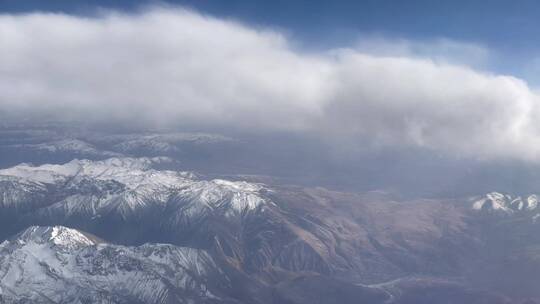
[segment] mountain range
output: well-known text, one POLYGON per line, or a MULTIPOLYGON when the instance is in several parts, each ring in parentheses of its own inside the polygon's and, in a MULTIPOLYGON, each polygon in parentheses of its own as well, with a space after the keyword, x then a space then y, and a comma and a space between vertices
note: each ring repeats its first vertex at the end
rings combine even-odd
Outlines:
POLYGON ((536 195, 518 196, 496 193, 460 198, 403 200, 383 192, 350 193, 318 188, 268 183, 240 176, 225 179, 184 171, 162 169, 173 166, 176 160, 166 157, 114 157, 102 160, 75 160, 62 164, 33 165, 24 163, 0 171, 0 237, 4 241, 0 248, 0 295, 4 303, 266 303, 429 303, 485 303, 531 303, 540 299, 534 283, 540 281, 540 238, 536 233, 540 211, 536 195))

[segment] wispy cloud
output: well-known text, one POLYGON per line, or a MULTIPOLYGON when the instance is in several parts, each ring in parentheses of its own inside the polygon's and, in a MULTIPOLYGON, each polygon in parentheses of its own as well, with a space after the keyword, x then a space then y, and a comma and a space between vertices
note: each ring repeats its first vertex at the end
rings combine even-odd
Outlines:
POLYGON ((446 64, 462 65, 482 68, 488 64, 494 57, 492 53, 487 47, 480 44, 468 42, 463 42, 445 38, 432 39, 426 40, 412 40, 400 38, 390 38, 378 35, 361 35, 358 39, 355 45, 355 49, 360 52, 377 56, 407 57, 411 58, 428 59, 432 60, 437 63, 446 64))

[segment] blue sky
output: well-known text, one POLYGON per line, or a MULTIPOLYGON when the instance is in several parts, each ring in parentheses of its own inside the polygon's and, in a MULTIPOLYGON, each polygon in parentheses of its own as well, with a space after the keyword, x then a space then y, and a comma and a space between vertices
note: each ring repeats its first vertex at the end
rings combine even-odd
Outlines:
POLYGON ((97 8, 112 8, 122 10, 136 10, 149 4, 175 4, 189 7, 214 16, 230 18, 254 25, 276 28, 293 36, 295 41, 307 48, 327 48, 339 46, 347 46, 354 42, 361 36, 374 36, 389 39, 404 39, 416 41, 428 41, 436 39, 447 39, 479 45, 489 50, 489 57, 482 67, 496 72, 510 74, 526 79, 532 86, 540 85, 540 41, 540 2, 527 0, 513 1, 431 1, 427 0, 399 1, 376 0, 370 1, 344 1, 296 0, 258 1, 236 0, 223 1, 201 0, 157 1, 127 1, 123 0, 93 1, 54 0, 50 1, 28 0, 0 0, 0 11, 14 13, 36 11, 68 12, 74 14, 92 14, 97 8))

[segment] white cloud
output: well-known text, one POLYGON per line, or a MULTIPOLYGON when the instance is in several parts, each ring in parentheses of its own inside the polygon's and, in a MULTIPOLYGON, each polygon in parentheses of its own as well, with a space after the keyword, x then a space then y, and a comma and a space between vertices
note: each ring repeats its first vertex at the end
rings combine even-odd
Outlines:
MULTIPOLYGON (((407 41, 408 49, 423 50, 410 55, 368 52, 364 48, 332 50, 317 54, 300 52, 292 49, 286 36, 272 30, 254 29, 238 23, 205 16, 181 9, 168 10, 156 8, 140 14, 129 15, 110 12, 94 19, 57 14, 0 15, 0 110, 11 115, 15 113, 63 118, 118 121, 122 123, 179 124, 200 127, 244 128, 254 131, 290 131, 317 134, 323 138, 340 137, 350 141, 399 147, 418 146, 453 154, 477 157, 506 157, 538 161, 540 153, 540 131, 534 120, 537 115, 539 97, 522 81, 513 77, 483 73, 470 68, 430 58, 428 44, 416 46, 407 41)), ((472 49, 446 41, 433 54, 455 53, 464 49, 482 55, 483 49, 472 49)))

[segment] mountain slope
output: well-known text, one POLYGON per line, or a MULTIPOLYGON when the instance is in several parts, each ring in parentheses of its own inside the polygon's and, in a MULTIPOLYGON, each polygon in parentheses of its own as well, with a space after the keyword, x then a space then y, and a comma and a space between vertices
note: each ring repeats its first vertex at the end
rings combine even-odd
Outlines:
POLYGON ((157 244, 147 244, 137 247, 129 247, 107 244, 76 230, 63 227, 41 227, 33 226, 0 245, 0 292, 2 303, 17 303, 24 301, 35 303, 190 303, 236 303, 219 291, 229 284, 229 280, 207 253, 200 250, 157 244))
MULTIPOLYGON (((478 209, 478 198, 463 200, 423 200, 397 201, 383 193, 352 194, 325 190, 218 179, 207 179, 194 173, 155 169, 156 166, 167 166, 168 158, 112 158, 101 161, 77 160, 61 165, 20 165, 0 171, 0 230, 5 238, 32 225, 53 226, 61 225, 87 231, 120 248, 130 248, 136 260, 145 243, 165 243, 203 252, 214 261, 216 270, 228 279, 217 279, 219 287, 213 293, 224 299, 232 299, 246 303, 310 303, 317 299, 329 304, 336 297, 342 303, 364 297, 372 303, 408 301, 412 299, 420 303, 451 292, 466 303, 476 303, 481 299, 492 299, 491 303, 504 303, 505 298, 489 292, 495 286, 506 286, 504 292, 510 295, 515 283, 505 284, 489 280, 509 256, 507 251, 501 250, 509 240, 498 237, 533 233, 537 227, 531 217, 522 218, 518 211, 502 217, 488 210, 489 203, 478 209)), ((533 244, 512 241, 512 249, 530 248, 526 265, 533 265, 534 247, 540 241, 532 236, 533 244)), ((126 299, 137 302, 142 296, 126 294, 114 301, 126 299)), ((531 199, 518 210, 529 210, 533 204, 531 199)), ((526 287, 528 296, 538 297, 532 287, 526 287)), ((540 279, 537 275, 531 273, 530 280, 540 279)), ((114 258, 120 251, 110 249, 114 258)), ((17 264, 15 259, 6 264, 17 264)), ((99 243, 88 247, 100 247, 99 243)))
POLYGON ((312 271, 327 275, 336 275, 366 282, 387 280, 421 271, 436 273, 455 268, 454 262, 448 263, 446 249, 439 250, 434 244, 442 239, 447 246, 459 248, 470 239, 453 239, 452 234, 461 234, 465 228, 460 209, 435 202, 412 202, 408 204, 393 202, 367 203, 360 197, 319 190, 305 190, 294 188, 270 188, 261 184, 221 180, 203 180, 190 172, 160 171, 151 168, 153 164, 168 161, 162 158, 114 158, 103 161, 73 161, 64 165, 18 166, 0 171, 0 179, 24 195, 12 196, 6 193, 3 205, 20 220, 11 227, 13 232, 32 224, 49 225, 65 225, 80 228, 112 241, 127 244, 140 244, 146 242, 164 242, 221 252, 241 264, 245 271, 266 275, 268 271, 312 271), (445 230, 430 221, 444 213, 445 230), (31 195, 41 195, 48 200, 26 198, 31 195), (433 260, 432 264, 425 264, 426 256, 433 260), (390 226, 385 230, 379 223, 390 226), (376 213, 378 220, 370 219, 376 213))

